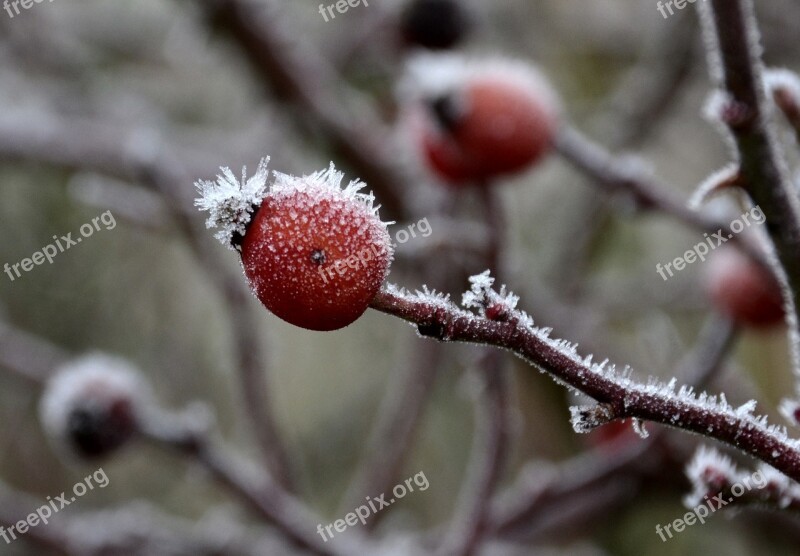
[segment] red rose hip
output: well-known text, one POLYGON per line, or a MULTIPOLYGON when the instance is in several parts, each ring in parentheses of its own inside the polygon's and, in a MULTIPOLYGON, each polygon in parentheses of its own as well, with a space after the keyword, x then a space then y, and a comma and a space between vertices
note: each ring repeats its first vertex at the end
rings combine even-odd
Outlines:
MULTIPOLYGON (((241 226, 242 214, 235 218, 236 222, 223 237, 240 250, 244 271, 255 294, 268 310, 285 321, 303 328, 320 331, 335 330, 349 325, 364 313, 387 275, 392 256, 392 247, 386 224, 380 220, 373 205, 373 197, 358 192, 364 185, 355 180, 343 189, 340 185, 343 175, 332 166, 328 169, 308 176, 298 177, 277 173, 271 188, 252 186, 251 190, 259 189, 264 200, 254 202, 245 212, 248 221, 250 212, 256 212, 252 219, 241 226)), ((240 190, 248 190, 249 180, 240 190)), ((237 205, 232 211, 241 211, 241 205, 237 205)))
POLYGON ((496 177, 520 172, 537 163, 550 150, 558 122, 558 103, 554 92, 536 70, 524 64, 502 60, 472 63, 448 57, 426 57, 417 70, 412 66, 410 88, 418 87, 423 90, 417 101, 415 140, 420 144, 423 157, 432 171, 445 181, 452 184, 481 183, 496 177))
POLYGON ((780 285, 774 276, 735 248, 725 247, 715 252, 709 263, 706 275, 706 287, 713 303, 718 309, 739 324, 759 328, 766 328, 783 322, 784 316, 783 302, 780 285))

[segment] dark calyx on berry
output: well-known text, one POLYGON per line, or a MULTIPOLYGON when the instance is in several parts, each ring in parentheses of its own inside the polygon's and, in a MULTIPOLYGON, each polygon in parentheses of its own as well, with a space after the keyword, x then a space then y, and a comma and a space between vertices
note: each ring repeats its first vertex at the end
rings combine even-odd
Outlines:
POLYGON ((324 250, 316 249, 312 251, 310 258, 312 262, 318 266, 323 264, 326 262, 327 258, 324 250))
POLYGON ((68 417, 67 428, 68 437, 76 450, 85 457, 100 457, 113 451, 125 443, 133 434, 135 427, 130 405, 121 399, 110 408, 92 408, 86 406, 74 409, 68 417))
POLYGON ((463 4, 463 0, 412 0, 406 7, 401 17, 401 31, 404 38, 408 43, 417 45, 434 50, 450 49, 463 40, 473 27, 473 23, 471 15, 463 4))
POLYGON ((443 130, 450 132, 454 132, 462 121, 466 113, 466 104, 465 100, 455 93, 439 95, 429 101, 429 107, 437 122, 443 130))
MULTIPOLYGON (((244 237, 252 224, 253 218, 250 218, 248 222, 245 225, 245 230, 244 234, 240 233, 236 231, 231 234, 230 241, 231 245, 238 251, 241 252, 241 248, 243 241, 244 237)), ((259 209, 260 205, 256 204, 252 204, 250 213, 254 215, 259 209)))

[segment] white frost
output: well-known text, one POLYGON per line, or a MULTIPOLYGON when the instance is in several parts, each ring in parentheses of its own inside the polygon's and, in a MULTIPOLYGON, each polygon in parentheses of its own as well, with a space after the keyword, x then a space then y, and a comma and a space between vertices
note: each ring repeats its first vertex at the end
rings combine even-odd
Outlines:
POLYGON ((538 103, 542 103, 556 117, 561 110, 558 94, 541 72, 529 62, 501 57, 484 57, 468 58, 457 54, 425 53, 416 55, 409 60, 404 77, 400 82, 399 91, 400 96, 412 102, 434 98, 453 93, 461 88, 464 83, 477 79, 499 80, 506 83, 510 82, 524 91, 538 103))
POLYGON ((687 204, 689 208, 696 210, 700 209, 705 202, 735 180, 739 174, 739 165, 731 163, 709 175, 704 181, 700 183, 690 198, 687 204))
POLYGON ((259 206, 266 195, 268 188, 267 182, 269 174, 268 168, 269 156, 260 160, 255 174, 248 179, 246 175, 246 167, 243 168, 241 182, 228 167, 221 168, 222 174, 218 175, 216 181, 199 180, 194 184, 200 195, 195 201, 195 206, 209 213, 206 223, 207 228, 218 228, 215 236, 220 242, 234 250, 231 240, 235 234, 244 234, 245 230, 255 206, 259 206))
POLYGON ((717 493, 738 481, 739 471, 728 456, 721 454, 718 450, 702 445, 697 451, 686 467, 686 474, 692 485, 692 491, 684 497, 684 503, 688 509, 697 506, 709 492, 717 493))
MULTIPOLYGON (((455 316, 467 317, 475 320, 475 325, 481 326, 487 302, 507 302, 510 312, 508 319, 516 322, 517 327, 534 336, 539 341, 558 352, 581 370, 584 375, 595 375, 605 380, 611 381, 627 393, 623 402, 627 408, 638 399, 638 403, 668 404, 672 407, 669 419, 674 426, 681 426, 686 415, 691 412, 711 413, 722 416, 730 425, 738 421, 742 432, 752 432, 756 430, 778 442, 800 450, 800 441, 787 436, 786 428, 769 424, 766 416, 754 415, 755 401, 747 401, 736 409, 729 404, 724 394, 712 395, 705 392, 697 393, 692 386, 684 385, 678 387, 676 378, 672 378, 666 383, 655 377, 648 378, 644 383, 633 378, 631 369, 626 366, 621 373, 607 359, 595 364, 591 355, 584 357, 577 352, 577 346, 567 341, 550 337, 551 328, 535 328, 531 317, 516 308, 518 297, 502 289, 500 293, 493 290, 494 280, 487 271, 470 278, 471 289, 464 294, 463 301, 467 311, 456 306, 446 296, 427 291, 411 295, 403 290, 391 290, 413 301, 421 301, 442 307, 455 316), (477 314, 468 310, 477 310, 477 314)), ((560 384, 573 390, 575 386, 566 384, 558 376, 548 373, 560 384)), ((641 425, 634 423, 640 434, 646 434, 641 425)))
POLYGON ((765 69, 764 76, 764 82, 767 93, 769 95, 778 90, 783 91, 790 95, 797 103, 800 103, 800 76, 790 70, 783 68, 765 69))

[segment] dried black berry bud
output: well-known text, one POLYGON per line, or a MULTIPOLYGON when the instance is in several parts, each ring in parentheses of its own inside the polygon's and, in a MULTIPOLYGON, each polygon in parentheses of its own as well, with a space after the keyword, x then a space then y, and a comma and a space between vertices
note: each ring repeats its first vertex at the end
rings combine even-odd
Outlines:
POLYGON ((473 26, 472 17, 463 1, 453 0, 412 0, 406 7, 402 14, 400 23, 402 35, 406 42, 434 50, 450 49, 462 41, 471 30, 473 26))

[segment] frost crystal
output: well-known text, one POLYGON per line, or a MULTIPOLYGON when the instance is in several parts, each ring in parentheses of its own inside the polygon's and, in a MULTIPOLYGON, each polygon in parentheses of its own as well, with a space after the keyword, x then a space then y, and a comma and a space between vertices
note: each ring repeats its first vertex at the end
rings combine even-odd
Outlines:
POLYGON ((512 314, 516 312, 523 320, 532 322, 528 316, 515 311, 520 298, 506 289, 504 284, 498 293, 492 289, 495 279, 490 275, 490 271, 486 269, 483 273, 469 277, 471 289, 462 295, 462 304, 466 309, 477 309, 480 315, 491 320, 505 320, 512 314))
POLYGON ((699 209, 707 200, 724 189, 734 184, 739 175, 739 164, 729 164, 713 173, 704 180, 697 188, 687 203, 689 207, 695 210, 699 209))
MULTIPOLYGON (((332 161, 328 169, 316 172, 310 175, 296 176, 273 171, 273 184, 268 184, 269 172, 267 168, 269 156, 261 160, 255 174, 248 179, 244 168, 240 182, 227 167, 222 168, 222 174, 217 176, 216 182, 200 180, 195 185, 201 196, 194 201, 200 209, 209 212, 206 224, 208 228, 218 228, 215 237, 230 248, 235 249, 234 240, 237 235, 244 235, 253 213, 258 209, 268 195, 277 201, 300 192, 309 194, 313 198, 329 197, 334 190, 341 198, 355 201, 365 208, 368 214, 377 216, 380 206, 375 206, 375 199, 373 193, 365 194, 359 192, 367 185, 358 180, 352 180, 346 187, 340 188, 344 174, 336 170, 332 161)), ((385 227, 394 222, 384 222, 385 227)))
MULTIPOLYGON (((737 408, 731 407, 724 394, 710 395, 705 392, 697 393, 692 386, 678 386, 675 377, 665 383, 653 376, 644 383, 634 380, 631 370, 626 366, 621 373, 607 359, 595 364, 591 355, 583 356, 578 353, 576 344, 550 337, 552 329, 534 327, 532 318, 516 307, 519 298, 502 288, 499 293, 492 289, 494 280, 487 271, 470 278, 471 289, 463 295, 463 303, 466 309, 478 310, 478 314, 458 308, 450 302, 448 298, 434 292, 418 292, 415 297, 403 291, 397 292, 412 301, 436 304, 454 315, 471 318, 478 327, 487 318, 486 311, 494 303, 504 303, 508 313, 505 320, 514 323, 518 329, 534 336, 536 340, 557 351, 573 365, 581 368, 581 373, 589 376, 594 375, 605 381, 611 381, 626 393, 623 403, 628 407, 635 402, 670 406, 672 413, 664 416, 673 426, 680 427, 684 425, 684 418, 692 411, 718 415, 731 424, 738 422, 743 431, 751 433, 756 430, 777 442, 800 450, 800 441, 788 437, 785 428, 769 424, 766 416, 754 416, 755 402, 749 401, 737 408)), ((525 358, 528 362, 549 373, 555 381, 574 391, 577 387, 567 383, 554 372, 525 358)), ((581 428, 588 424, 580 415, 581 408, 572 409, 574 427, 581 428)), ((639 435, 646 435, 640 423, 634 423, 639 435)), ((705 434, 715 433, 711 424, 705 434)))
POLYGON ((701 446, 687 466, 686 471, 687 478, 692 482, 693 491, 684 498, 685 505, 690 508, 697 506, 705 496, 711 493, 718 493, 736 482, 739 475, 737 468, 731 461, 729 457, 712 448, 701 446))
POLYGON ((246 167, 243 168, 240 182, 228 167, 222 167, 216 181, 199 180, 194 184, 201 196, 194 201, 200 210, 210 212, 205 224, 209 228, 219 228, 214 237, 231 249, 235 249, 232 241, 235 235, 243 235, 255 207, 259 206, 266 195, 268 189, 267 182, 269 174, 268 167, 269 157, 261 159, 255 174, 248 179, 246 175, 246 167))
POLYGON ((645 439, 649 437, 649 433, 646 429, 644 422, 642 420, 634 418, 632 421, 632 427, 634 431, 640 438, 645 439))
POLYGON ((797 505, 800 500, 800 485, 775 469, 765 464, 761 464, 757 472, 761 474, 762 479, 757 486, 764 488, 764 494, 775 501, 780 508, 785 508, 792 504, 797 505))
POLYGON ((407 65, 406 74, 399 87, 399 94, 412 102, 440 97, 459 89, 462 84, 477 78, 513 83, 532 97, 546 106, 556 115, 560 110, 559 97, 546 78, 533 66, 525 61, 496 57, 491 57, 471 59, 452 54, 434 54, 426 53, 413 56, 407 65))
MULTIPOLYGON (((339 192, 344 198, 353 200, 364 206, 368 212, 377 217, 380 205, 375 206, 375 198, 373 193, 366 194, 359 192, 366 187, 365 183, 357 179, 349 182, 346 187, 340 187, 345 173, 336 170, 335 166, 332 161, 327 169, 300 177, 273 171, 274 181, 269 191, 269 195, 277 200, 290 195, 294 195, 298 192, 306 192, 312 195, 316 195, 320 192, 328 193, 332 190, 339 192)), ((395 222, 383 222, 387 226, 395 222)))
POLYGON ((795 73, 790 70, 782 68, 778 69, 767 69, 764 74, 764 82, 768 96, 778 91, 790 96, 790 98, 796 102, 800 102, 800 77, 795 73))
POLYGON ((780 402, 779 411, 791 424, 796 425, 800 424, 800 404, 797 400, 789 399, 785 399, 780 402))

